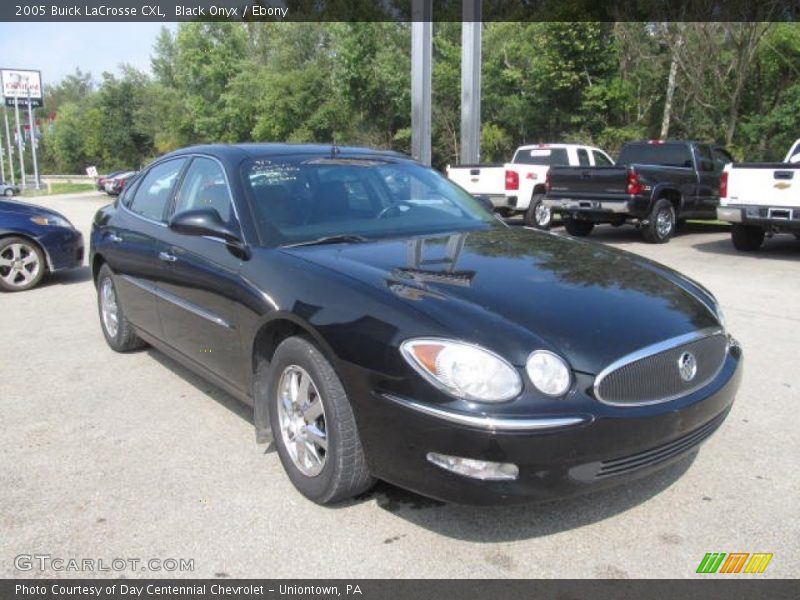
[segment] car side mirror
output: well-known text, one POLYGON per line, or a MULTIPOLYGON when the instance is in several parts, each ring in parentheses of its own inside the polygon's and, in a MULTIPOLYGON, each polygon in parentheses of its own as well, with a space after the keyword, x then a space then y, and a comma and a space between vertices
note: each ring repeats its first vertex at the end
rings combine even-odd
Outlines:
POLYGON ((485 195, 474 195, 474 198, 487 210, 491 213, 494 211, 494 206, 489 196, 485 195))
POLYGON ((206 208, 183 211, 173 216, 169 223, 169 229, 184 235, 217 237, 221 239, 234 248, 244 249, 244 245, 239 234, 235 232, 224 223, 216 210, 206 208))

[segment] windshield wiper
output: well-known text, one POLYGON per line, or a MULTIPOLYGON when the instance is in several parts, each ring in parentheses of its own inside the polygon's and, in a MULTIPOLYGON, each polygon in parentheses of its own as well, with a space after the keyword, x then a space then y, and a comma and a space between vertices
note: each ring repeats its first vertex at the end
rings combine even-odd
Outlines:
POLYGON ((281 247, 288 248, 303 246, 342 243, 362 243, 370 241, 369 238, 355 234, 338 234, 336 235, 331 235, 318 238, 284 245, 281 247))

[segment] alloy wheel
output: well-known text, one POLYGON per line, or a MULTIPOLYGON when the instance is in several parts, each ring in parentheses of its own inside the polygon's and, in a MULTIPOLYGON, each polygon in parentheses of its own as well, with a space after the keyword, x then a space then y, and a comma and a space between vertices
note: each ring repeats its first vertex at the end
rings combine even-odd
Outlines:
POLYGON ((100 302, 103 325, 107 333, 110 338, 116 338, 119 326, 119 313, 116 296, 112 280, 107 277, 102 281, 100 292, 100 302))
POLYGON ((546 227, 551 223, 552 214, 549 208, 540 202, 535 208, 534 213, 536 223, 541 227, 546 227))
POLYGON ((668 209, 663 209, 658 212, 656 219, 656 230, 659 238, 664 239, 670 235, 674 226, 674 221, 672 211, 668 209))
POLYGON ((24 243, 14 243, 5 247, 0 253, 0 277, 7 284, 13 288, 21 288, 27 285, 37 277, 42 267, 39 256, 34 248, 24 243))
POLYGON ((328 440, 324 407, 317 386, 307 371, 298 365, 288 365, 282 373, 277 388, 277 404, 280 430, 283 443, 294 465, 305 475, 309 477, 317 476, 324 469, 328 447, 328 440))

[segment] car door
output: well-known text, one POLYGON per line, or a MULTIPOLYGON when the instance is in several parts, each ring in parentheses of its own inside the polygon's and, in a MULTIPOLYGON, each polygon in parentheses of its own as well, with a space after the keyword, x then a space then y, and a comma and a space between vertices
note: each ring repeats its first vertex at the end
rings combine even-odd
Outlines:
POLYGON ((717 170, 710 146, 703 144, 698 144, 695 148, 695 152, 698 176, 697 196, 695 208, 695 215, 701 217, 712 218, 716 218, 716 211, 719 201, 719 183, 721 170, 717 170))
MULTIPOLYGON (((157 261, 160 265, 158 305, 165 341, 188 358, 201 365, 239 389, 243 389, 245 361, 243 360, 239 326, 240 316, 240 296, 239 273, 242 262, 241 252, 232 248, 219 238, 180 234, 166 227, 159 247, 157 261)), ((218 160, 197 155, 188 167, 175 196, 172 216, 188 210, 204 208, 213 208, 233 231, 240 231, 224 169, 218 160)))
POLYGON ((155 298, 158 267, 156 263, 156 253, 160 237, 166 229, 165 214, 175 183, 187 160, 180 158, 165 161, 155 165, 137 179, 135 184, 119 199, 114 217, 102 232, 104 246, 103 255, 116 274, 115 283, 120 300, 124 307, 127 317, 135 326, 156 337, 162 337, 155 298))

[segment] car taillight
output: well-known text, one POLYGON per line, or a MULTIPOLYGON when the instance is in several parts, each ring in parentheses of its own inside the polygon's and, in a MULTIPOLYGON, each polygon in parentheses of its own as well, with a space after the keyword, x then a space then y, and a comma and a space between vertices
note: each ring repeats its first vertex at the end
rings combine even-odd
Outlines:
POLYGON ((519 176, 517 172, 510 170, 505 170, 505 189, 509 191, 519 190, 519 176))
POLYGON ((722 172, 720 179, 720 198, 727 198, 728 186, 728 172, 722 172))
POLYGON ((635 195, 640 194, 643 190, 643 186, 639 180, 637 174, 634 169, 629 169, 627 176, 627 188, 626 190, 627 194, 635 195))
POLYGON ((546 173, 545 180, 545 185, 544 183, 546 193, 550 193, 552 185, 551 182, 551 177, 549 171, 546 173))

